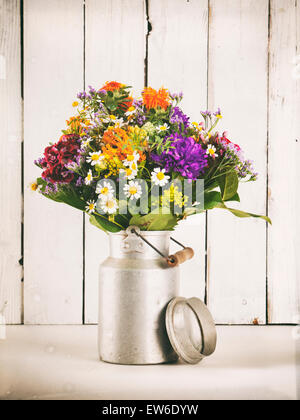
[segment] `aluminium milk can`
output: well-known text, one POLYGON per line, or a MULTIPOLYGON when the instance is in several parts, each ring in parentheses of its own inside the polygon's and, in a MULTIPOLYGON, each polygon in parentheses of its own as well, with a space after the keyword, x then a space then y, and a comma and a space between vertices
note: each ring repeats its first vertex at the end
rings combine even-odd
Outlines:
POLYGON ((195 364, 213 353, 216 347, 216 330, 212 317, 205 304, 198 298, 185 299, 179 296, 179 269, 178 265, 193 256, 192 248, 186 248, 169 257, 169 253, 170 231, 152 231, 140 232, 138 228, 130 226, 127 230, 109 235, 110 256, 100 265, 99 276, 99 312, 98 343, 100 359, 106 362, 121 364, 154 364, 174 362, 180 357, 185 362, 195 364))
MULTIPOLYGON (((169 267, 165 260, 153 249, 138 237, 128 230, 109 235, 110 255, 100 266, 99 279, 99 333, 98 342, 100 359, 107 362, 123 364, 154 364, 177 361, 177 356, 168 339, 164 317, 167 305, 179 292, 179 267, 169 267)), ((141 234, 165 255, 169 254, 170 231, 148 231, 141 234)))

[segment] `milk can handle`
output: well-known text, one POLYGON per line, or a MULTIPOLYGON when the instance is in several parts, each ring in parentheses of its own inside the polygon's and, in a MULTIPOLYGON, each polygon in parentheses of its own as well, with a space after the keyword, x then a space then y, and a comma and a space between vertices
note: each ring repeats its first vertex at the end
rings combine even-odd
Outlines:
POLYGON ((170 237, 171 240, 183 248, 182 250, 175 253, 169 256, 166 256, 152 244, 145 238, 136 231, 134 227, 133 228, 132 226, 131 231, 133 233, 145 242, 161 256, 165 259, 170 267, 174 267, 179 265, 190 259, 192 259, 194 255, 194 251, 191 247, 186 247, 174 238, 170 237))

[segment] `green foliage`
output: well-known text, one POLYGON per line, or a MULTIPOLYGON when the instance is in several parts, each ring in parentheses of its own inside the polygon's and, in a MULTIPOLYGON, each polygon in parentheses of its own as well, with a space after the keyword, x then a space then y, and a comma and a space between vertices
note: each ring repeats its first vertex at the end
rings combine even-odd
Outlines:
POLYGON ((236 172, 230 172, 218 178, 218 182, 220 187, 222 198, 225 201, 229 200, 232 197, 237 193, 239 182, 236 172))
POLYGON ((107 233, 109 232, 114 233, 121 231, 123 228, 114 223, 110 221, 104 216, 94 214, 90 216, 90 222, 91 224, 107 233))
POLYGON ((168 230, 173 230, 176 225, 178 221, 177 217, 171 214, 162 214, 162 212, 157 214, 152 212, 144 216, 138 215, 133 216, 130 220, 130 225, 138 226, 142 230, 161 231, 168 230))

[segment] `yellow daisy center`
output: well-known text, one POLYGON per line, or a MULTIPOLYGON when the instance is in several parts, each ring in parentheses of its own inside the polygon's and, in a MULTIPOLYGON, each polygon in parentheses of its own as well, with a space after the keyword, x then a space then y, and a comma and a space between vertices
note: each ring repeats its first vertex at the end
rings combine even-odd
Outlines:
POLYGON ((97 161, 99 159, 99 155, 97 154, 93 154, 91 158, 93 161, 97 161))
POLYGON ((215 151, 214 150, 210 148, 208 151, 210 155, 214 155, 215 153, 215 151))
POLYGON ((116 118, 116 116, 112 115, 110 115, 110 119, 113 120, 117 119, 116 118))
POLYGON ((90 204, 89 205, 89 210, 93 210, 94 208, 94 204, 92 203, 90 204))
POLYGON ((106 207, 110 209, 114 208, 115 203, 114 202, 113 200, 108 200, 106 204, 106 207))
POLYGON ((158 172, 157 175, 158 180, 163 180, 165 176, 163 172, 158 172))
POLYGON ((129 188, 129 191, 130 195, 133 195, 137 193, 137 188, 133 186, 129 188))
POLYGON ((127 158, 128 161, 133 161, 134 160, 134 156, 132 155, 128 155, 127 158))
POLYGON ((88 173, 87 178, 89 180, 93 179, 92 178, 92 174, 90 173, 88 173))
POLYGON ((130 176, 132 174, 132 170, 130 168, 126 168, 125 172, 126 170, 126 176, 130 176))
POLYGON ((103 187, 101 190, 101 194, 102 194, 106 195, 108 192, 108 187, 103 187))
POLYGON ((31 189, 32 191, 36 191, 38 187, 38 184, 36 183, 32 183, 31 185, 31 189))
POLYGON ((131 168, 134 170, 138 169, 137 168, 136 164, 134 163, 132 163, 131 168))

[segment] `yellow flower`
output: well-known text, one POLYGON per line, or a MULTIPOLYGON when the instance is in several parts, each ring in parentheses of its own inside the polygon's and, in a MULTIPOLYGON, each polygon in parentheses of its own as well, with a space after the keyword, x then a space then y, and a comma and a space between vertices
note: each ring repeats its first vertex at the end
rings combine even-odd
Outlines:
POLYGON ((170 189, 164 191, 163 195, 161 198, 161 203, 162 207, 168 207, 169 203, 175 202, 174 203, 175 205, 181 208, 187 203, 188 197, 184 195, 178 190, 178 186, 174 186, 174 184, 172 184, 170 188, 170 189))
POLYGON ((32 191, 36 191, 38 188, 38 184, 35 182, 33 182, 30 184, 30 188, 32 191))
POLYGON ((72 104, 73 107, 76 107, 80 104, 76 101, 74 101, 72 104))

